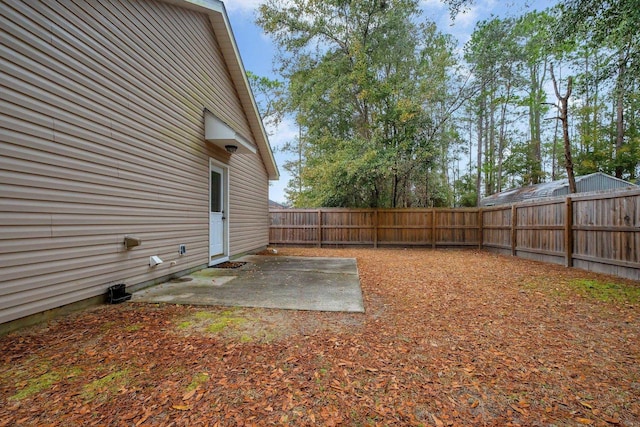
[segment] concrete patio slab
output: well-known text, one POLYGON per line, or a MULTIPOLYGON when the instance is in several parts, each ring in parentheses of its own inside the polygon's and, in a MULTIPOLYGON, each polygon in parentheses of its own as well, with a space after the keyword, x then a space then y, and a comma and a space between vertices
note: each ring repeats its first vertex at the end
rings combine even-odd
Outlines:
POLYGON ((364 312, 356 260, 343 258, 293 257, 249 255, 233 261, 247 263, 241 267, 233 269, 227 268, 208 268, 159 285, 134 292, 131 301, 136 302, 234 306, 305 310, 354 312, 364 312))

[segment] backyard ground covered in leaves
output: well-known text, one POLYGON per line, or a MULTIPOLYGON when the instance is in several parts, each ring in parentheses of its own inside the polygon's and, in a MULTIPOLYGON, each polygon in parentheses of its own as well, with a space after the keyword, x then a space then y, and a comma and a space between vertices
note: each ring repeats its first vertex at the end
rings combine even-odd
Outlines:
POLYGON ((0 425, 77 425, 174 425, 179 426, 222 425, 334 425, 365 426, 558 425, 640 426, 640 289, 637 283, 551 265, 474 251, 439 250, 309 249, 280 249, 280 255, 356 257, 366 309, 366 314, 307 312, 242 308, 132 304, 97 307, 0 338, 0 425))

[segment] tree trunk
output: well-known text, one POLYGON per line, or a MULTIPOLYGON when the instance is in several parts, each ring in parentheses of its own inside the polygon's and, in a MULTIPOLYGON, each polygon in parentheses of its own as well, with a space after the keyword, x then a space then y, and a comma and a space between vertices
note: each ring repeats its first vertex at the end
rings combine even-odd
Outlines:
POLYGON ((617 102, 616 109, 616 137, 615 146, 616 160, 615 177, 622 179, 623 173, 623 167, 620 163, 620 156, 624 141, 624 86, 623 82, 626 62, 624 56, 623 50, 621 50, 619 54, 618 75, 618 81, 616 87, 616 98, 617 102))
POLYGON ((544 101, 543 97, 545 92, 542 89, 546 75, 546 67, 547 61, 545 58, 541 64, 532 64, 530 70, 530 101, 529 112, 531 142, 530 154, 531 166, 531 175, 530 184, 537 184, 541 182, 543 174, 542 167, 541 132, 541 105, 544 101))
POLYGON ((496 179, 497 183, 497 191, 498 193, 502 191, 502 177, 503 161, 505 145, 506 123, 506 114, 507 106, 510 100, 511 90, 511 83, 509 81, 506 88, 506 98, 503 102, 501 111, 500 126, 499 138, 498 157, 498 167, 496 179))
POLYGON ((489 132, 488 157, 489 161, 488 176, 488 190, 487 195, 495 193, 496 186, 495 181, 496 160, 495 123, 495 113, 496 109, 495 102, 495 93, 496 89, 492 87, 489 122, 488 127, 489 132))
POLYGON ((480 206, 482 183, 482 149, 483 139, 484 109, 483 100, 481 103, 480 108, 478 114, 478 133, 477 156, 477 176, 476 180, 477 202, 477 206, 480 206))
POLYGON ((564 96, 560 95, 557 82, 553 70, 553 65, 550 63, 550 73, 556 96, 560 102, 559 113, 559 119, 562 123, 565 160, 565 164, 569 185, 569 191, 571 194, 576 193, 577 189, 576 186, 571 153, 571 146, 569 138, 568 123, 568 101, 572 91, 572 86, 573 80, 571 76, 568 78, 567 85, 567 91, 564 96))
POLYGON ((558 180, 557 179, 557 158, 558 152, 557 154, 558 126, 558 121, 556 121, 556 125, 555 126, 553 142, 552 155, 552 181, 558 180))
POLYGON ((483 168, 485 172, 484 175, 484 186, 485 190, 484 192, 485 196, 492 194, 491 187, 492 182, 491 177, 491 173, 493 166, 493 156, 491 144, 492 135, 491 126, 493 111, 493 102, 491 101, 488 106, 488 108, 485 102, 484 127, 484 163, 483 168))

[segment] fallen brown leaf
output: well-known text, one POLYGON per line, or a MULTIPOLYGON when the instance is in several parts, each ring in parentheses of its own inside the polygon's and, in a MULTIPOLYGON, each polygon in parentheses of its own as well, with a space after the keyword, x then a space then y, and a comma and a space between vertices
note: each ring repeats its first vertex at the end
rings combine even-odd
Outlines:
POLYGON ((182 411, 186 411, 191 409, 191 407, 187 405, 173 405, 172 408, 178 410, 182 411))
POLYGON ((183 395, 182 400, 185 401, 190 399, 195 395, 198 390, 197 388, 188 392, 183 395))

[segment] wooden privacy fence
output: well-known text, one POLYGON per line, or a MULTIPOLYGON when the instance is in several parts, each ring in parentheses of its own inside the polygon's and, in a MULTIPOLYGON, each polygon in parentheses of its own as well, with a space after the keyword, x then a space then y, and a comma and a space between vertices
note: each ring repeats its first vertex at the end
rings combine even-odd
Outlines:
POLYGON ((336 245, 371 245, 375 247, 380 245, 425 246, 480 246, 479 209, 347 209, 323 208, 321 209, 271 209, 270 244, 315 245, 319 246, 336 245))
POLYGON ((474 247, 531 259, 555 263, 640 280, 640 189, 620 192, 594 193, 483 208, 437 209, 422 208, 402 209, 343 209, 333 208, 311 209, 270 209, 270 245, 344 246, 348 245, 371 246, 474 247))

